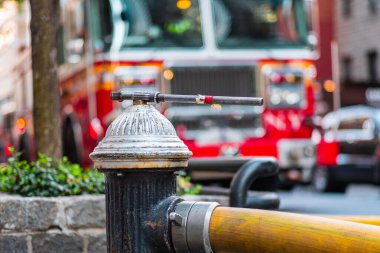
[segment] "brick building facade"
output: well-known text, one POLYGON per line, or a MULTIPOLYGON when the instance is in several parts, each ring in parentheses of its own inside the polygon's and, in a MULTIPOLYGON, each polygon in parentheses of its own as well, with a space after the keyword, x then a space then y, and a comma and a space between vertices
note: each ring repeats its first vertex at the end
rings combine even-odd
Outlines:
POLYGON ((335 6, 334 2, 337 0, 318 0, 319 18, 319 57, 316 62, 317 73, 317 79, 318 85, 315 87, 319 87, 317 94, 317 113, 322 115, 326 113, 332 109, 332 94, 327 92, 323 92, 323 85, 326 80, 332 80, 332 69, 331 46, 331 42, 334 38, 335 34, 334 15, 335 11, 335 6))
POLYGON ((366 103, 365 91, 369 87, 380 87, 380 0, 335 0, 335 35, 339 48, 340 73, 341 93, 342 105, 362 104, 366 103))

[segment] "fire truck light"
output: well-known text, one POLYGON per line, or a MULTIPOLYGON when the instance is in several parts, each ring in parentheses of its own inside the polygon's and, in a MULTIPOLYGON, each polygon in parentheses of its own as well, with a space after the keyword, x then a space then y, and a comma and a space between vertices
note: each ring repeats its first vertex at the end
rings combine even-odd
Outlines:
POLYGON ((277 105, 281 103, 281 96, 277 94, 273 94, 270 99, 270 100, 273 105, 277 105))
POLYGON ((23 118, 19 118, 19 120, 18 118, 15 125, 17 130, 18 131, 21 133, 25 131, 26 123, 26 122, 23 118))
POLYGON ((285 82, 286 80, 284 75, 276 73, 273 73, 270 77, 271 82, 272 82, 276 84, 280 84, 285 82))
POLYGON ((288 74, 287 75, 286 73, 285 78, 287 82, 292 84, 299 83, 301 81, 302 77, 298 75, 288 74))
POLYGON ((191 7, 191 1, 189 0, 178 0, 177 2, 177 6, 178 8, 183 10, 188 9, 191 7))
POLYGON ((169 69, 166 69, 163 73, 163 77, 167 80, 169 81, 173 79, 174 75, 173 71, 169 69))
POLYGON ((287 74, 286 73, 285 78, 288 83, 295 83, 297 78, 296 77, 296 76, 291 74, 287 74))
POLYGON ((297 104, 300 100, 300 95, 296 93, 289 93, 286 98, 287 103, 291 105, 297 104))
POLYGON ((334 81, 330 80, 327 80, 325 81, 323 86, 324 86, 325 91, 331 93, 335 91, 335 85, 334 81))
POLYGON ((5 148, 5 152, 7 156, 12 156, 12 155, 14 151, 14 149, 12 145, 11 144, 7 144, 5 148))
POLYGON ((156 80, 153 78, 143 78, 145 79, 141 79, 140 81, 142 85, 150 85, 154 84, 156 80))
POLYGON ((126 86, 141 85, 151 85, 155 83, 157 81, 153 78, 149 78, 135 79, 129 78, 121 81, 121 84, 126 86))
POLYGON ((139 81, 135 79, 126 79, 122 81, 122 84, 127 86, 136 85, 134 84, 139 84, 139 81))

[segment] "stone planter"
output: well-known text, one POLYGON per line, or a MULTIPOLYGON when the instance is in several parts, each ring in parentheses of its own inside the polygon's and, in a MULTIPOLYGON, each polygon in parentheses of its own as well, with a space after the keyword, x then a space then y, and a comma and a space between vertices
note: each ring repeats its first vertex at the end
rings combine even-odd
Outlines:
MULTIPOLYGON (((104 195, 90 195, 46 198, 38 197, 25 197, 5 195, 0 195, 0 252, 13 253, 81 253, 106 253, 105 216, 105 199, 104 195)), ((218 202, 223 205, 228 205, 228 198, 224 196, 215 196, 199 195, 197 196, 185 196, 185 200, 202 201, 213 201, 218 202)))
POLYGON ((106 252, 105 221, 105 199, 103 195, 76 196, 51 198, 7 196, 0 196, 0 252, 16 253, 73 252, 106 252))

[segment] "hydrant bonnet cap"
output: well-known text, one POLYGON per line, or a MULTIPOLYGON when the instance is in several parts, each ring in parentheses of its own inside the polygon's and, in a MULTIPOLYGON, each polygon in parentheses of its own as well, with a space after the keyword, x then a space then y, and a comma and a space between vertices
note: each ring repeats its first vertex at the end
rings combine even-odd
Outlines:
POLYGON ((127 169, 160 168, 182 168, 187 167, 187 162, 192 154, 187 147, 178 137, 174 128, 168 119, 167 119, 151 105, 136 105, 128 107, 118 118, 116 118, 109 127, 104 138, 90 155, 90 157, 94 162, 94 167, 100 169, 127 169))

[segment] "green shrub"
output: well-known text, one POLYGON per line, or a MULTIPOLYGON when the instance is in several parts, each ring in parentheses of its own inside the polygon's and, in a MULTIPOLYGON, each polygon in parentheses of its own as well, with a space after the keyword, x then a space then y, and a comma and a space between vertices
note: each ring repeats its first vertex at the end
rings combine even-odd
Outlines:
POLYGON ((0 167, 0 191, 27 196, 45 196, 43 197, 57 196, 78 195, 88 193, 93 194, 100 193, 104 193, 105 185, 104 176, 96 171, 91 169, 82 169, 79 165, 69 163, 67 158, 57 161, 54 166, 51 158, 43 154, 39 154, 36 163, 29 163, 26 161, 19 161, 20 154, 16 153, 8 159, 8 163, 4 166, 0 167))
MULTIPOLYGON (((77 164, 72 164, 65 158, 53 163, 53 160, 44 154, 39 154, 36 162, 32 163, 28 163, 27 161, 19 160, 20 153, 15 153, 8 159, 8 163, 0 167, 0 191, 29 197, 34 196, 42 196, 46 197, 88 194, 97 194, 104 193, 105 183, 103 174, 91 169, 83 169, 77 164)), ((178 195, 191 194, 189 195, 199 194, 201 187, 200 185, 194 185, 190 183, 190 177, 181 171, 177 181, 178 195)))

